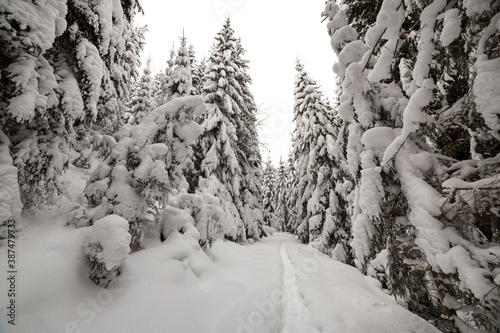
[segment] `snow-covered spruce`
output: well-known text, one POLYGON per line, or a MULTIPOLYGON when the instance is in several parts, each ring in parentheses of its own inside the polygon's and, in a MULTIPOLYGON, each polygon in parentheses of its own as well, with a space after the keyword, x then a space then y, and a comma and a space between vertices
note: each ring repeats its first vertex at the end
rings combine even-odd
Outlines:
POLYGON ((177 53, 175 61, 172 75, 170 79, 169 86, 167 87, 168 91, 169 99, 191 95, 192 87, 192 75, 191 60, 189 56, 189 52, 187 46, 187 39, 184 35, 181 39, 181 45, 177 53))
POLYGON ((130 251, 129 243, 130 245, 131 236, 128 232, 129 224, 127 220, 117 215, 110 215, 98 220, 91 226, 84 244, 84 252, 85 256, 90 262, 91 268, 90 279, 99 286, 105 288, 121 274, 122 265, 130 251))
POLYGON ((10 219, 19 220, 20 215, 23 207, 21 200, 17 176, 17 168, 13 165, 13 161, 9 153, 9 140, 5 134, 0 129, 0 221, 3 221, 0 225, 0 239, 4 239, 7 238, 7 227, 4 223, 10 219))
POLYGON ((149 58, 143 73, 140 77, 137 83, 134 88, 134 92, 132 93, 129 105, 129 113, 127 123, 132 124, 136 124, 140 123, 145 116, 153 109, 154 105, 154 98, 153 94, 154 92, 153 79, 151 75, 151 61, 149 58))
POLYGON ((203 118, 203 133, 194 149, 194 162, 198 171, 190 179, 190 189, 206 188, 213 195, 219 198, 226 215, 231 218, 227 222, 233 226, 228 230, 236 230, 236 234, 227 236, 233 239, 259 238, 263 218, 260 210, 261 192, 259 179, 261 158, 258 149, 255 114, 256 110, 255 103, 248 89, 250 78, 246 72, 247 62, 241 58, 243 51, 239 42, 234 35, 229 18, 216 36, 207 67, 204 89, 207 112, 203 118))
POLYGON ((196 96, 175 99, 168 103, 151 111, 138 125, 124 125, 118 134, 119 140, 109 157, 96 168, 85 190, 88 204, 75 212, 73 223, 80 225, 93 222, 109 214, 118 214, 130 222, 131 244, 132 252, 141 249, 144 229, 146 224, 153 224, 157 229, 161 209, 166 203, 169 195, 178 191, 179 186, 184 180, 183 172, 191 146, 201 132, 201 127, 193 120, 206 111, 203 98, 196 96))
POLYGON ((279 231, 284 231, 289 218, 287 207, 287 198, 290 193, 287 185, 288 177, 287 170, 286 166, 281 157, 276 171, 275 182, 276 188, 275 195, 273 201, 277 221, 276 222, 279 231))
POLYGON ((499 94, 493 72, 498 71, 498 27, 500 4, 496 2, 457 2, 435 1, 425 4, 415 1, 387 0, 370 5, 372 10, 366 9, 366 3, 358 0, 344 0, 339 3, 328 2, 323 13, 328 19, 328 29, 332 47, 339 57, 333 69, 339 76, 340 101, 338 109, 345 130, 347 167, 354 185, 346 194, 352 205, 349 216, 353 222, 353 245, 358 268, 378 278, 395 296, 412 298, 413 311, 434 317, 439 328, 445 331, 463 331, 474 328, 489 331, 498 330, 499 324, 495 317, 499 307, 498 255, 499 247, 493 243, 498 232, 495 199, 498 191, 492 169, 500 147, 495 109, 490 107, 499 94), (449 186, 460 183, 447 180, 451 175, 465 180, 458 192, 449 186), (449 321, 441 320, 443 313, 449 321), (479 180, 481 189, 475 187, 479 180))
POLYGON ((286 184, 287 193, 286 202, 286 208, 288 219, 284 227, 286 231, 290 232, 294 232, 299 224, 297 221, 297 208, 296 204, 298 196, 297 190, 294 186, 295 181, 296 177, 296 171, 292 154, 289 151, 289 156, 286 167, 286 172, 288 176, 286 184))
POLYGON ((315 81, 311 79, 301 63, 297 62, 294 96, 295 97, 294 118, 296 125, 294 132, 292 154, 297 172, 294 185, 296 193, 300 194, 296 201, 299 225, 296 230, 301 240, 305 242, 313 242, 323 251, 328 252, 331 250, 326 248, 326 244, 337 246, 336 242, 329 242, 330 234, 334 232, 340 219, 337 195, 335 193, 335 160, 328 147, 332 145, 337 134, 332 110, 326 102, 315 81))
POLYGON ((263 205, 262 203, 264 217, 264 221, 265 225, 278 229, 278 221, 275 210, 276 184, 276 170, 269 159, 265 164, 265 168, 263 171, 263 205))
POLYGON ((184 35, 181 39, 181 45, 176 53, 172 48, 170 53, 170 57, 167 63, 167 67, 164 73, 159 73, 157 80, 158 87, 156 93, 155 99, 157 107, 175 98, 192 95, 193 85, 191 56, 187 46, 187 39, 184 35))
POLYGON ((0 92, 0 106, 3 111, 0 116, 0 123, 5 124, 3 130, 11 142, 10 153, 18 170, 18 179, 24 207, 29 208, 54 200, 63 189, 60 183, 60 175, 66 169, 74 142, 88 136, 94 123, 100 124, 109 134, 119 126, 129 90, 128 82, 136 75, 139 49, 133 25, 133 18, 139 6, 137 2, 120 2, 109 0, 101 1, 93 7, 83 0, 60 1, 52 0, 43 3, 15 0, 2 4, 0 11, 0 39, 5 42, 0 52, 2 60, 2 88, 0 92))
POLYGON ((169 89, 167 88, 171 86, 171 82, 176 53, 172 46, 169 57, 167 61, 167 66, 164 72, 160 72, 155 77, 157 88, 155 92, 155 105, 160 106, 166 103, 170 100, 169 89))

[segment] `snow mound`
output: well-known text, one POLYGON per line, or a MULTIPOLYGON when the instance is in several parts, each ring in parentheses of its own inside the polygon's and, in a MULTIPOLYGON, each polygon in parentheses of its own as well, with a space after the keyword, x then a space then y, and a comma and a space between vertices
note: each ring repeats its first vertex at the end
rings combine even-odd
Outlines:
POLYGON ((263 225, 265 226, 262 226, 262 229, 265 235, 269 237, 270 236, 274 235, 274 234, 276 231, 277 230, 271 227, 267 226, 263 225))
MULTIPOLYGON (((177 208, 172 206, 166 205, 165 209, 161 212, 160 233, 163 240, 169 237, 171 233, 175 231, 179 231, 184 228, 187 228, 186 225, 194 225, 194 221, 191 215, 185 210, 177 208)), ((192 234, 194 238, 198 238, 195 240, 199 240, 199 232, 197 235, 192 234)))
POLYGON ((123 217, 116 215, 109 215, 96 221, 91 228, 86 241, 85 255, 89 258, 92 266, 92 271, 90 278, 97 284, 106 288, 110 282, 120 274, 120 267, 130 251, 129 245, 131 240, 131 236, 128 232, 129 224, 123 217))

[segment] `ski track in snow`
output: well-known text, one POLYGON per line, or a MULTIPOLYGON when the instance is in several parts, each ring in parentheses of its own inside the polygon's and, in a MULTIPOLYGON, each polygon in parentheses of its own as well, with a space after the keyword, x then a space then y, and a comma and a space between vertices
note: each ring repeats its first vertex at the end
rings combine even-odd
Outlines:
POLYGON ((299 284, 296 277, 295 269, 287 251, 286 243, 284 240, 281 244, 280 252, 283 265, 282 300, 282 313, 280 333, 320 332, 309 323, 310 315, 309 310, 303 302, 303 297, 300 293, 299 288, 299 284))

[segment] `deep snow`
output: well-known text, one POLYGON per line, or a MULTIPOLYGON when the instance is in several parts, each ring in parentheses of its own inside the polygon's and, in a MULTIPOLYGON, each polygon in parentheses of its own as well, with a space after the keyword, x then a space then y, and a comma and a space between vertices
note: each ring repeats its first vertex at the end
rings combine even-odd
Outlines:
MULTIPOLYGON (((87 277, 89 268, 78 245, 86 235, 87 228, 76 229, 46 222, 38 222, 27 228, 18 240, 18 313, 15 327, 3 325, 3 332, 135 332, 284 332, 384 332, 439 332, 434 327, 406 310, 380 289, 376 280, 364 276, 355 269, 335 261, 309 246, 302 245, 289 234, 277 233, 253 245, 240 245, 229 242, 218 242, 205 255, 191 237, 175 232, 163 243, 155 243, 149 248, 131 255, 127 258, 124 273, 107 290, 95 286, 87 277)), ((5 324, 6 294, 0 294, 2 320, 5 324)), ((4 246, 0 251, 0 262, 6 262, 6 252, 4 246)), ((0 290, 6 290, 6 279, 0 279, 0 290)))

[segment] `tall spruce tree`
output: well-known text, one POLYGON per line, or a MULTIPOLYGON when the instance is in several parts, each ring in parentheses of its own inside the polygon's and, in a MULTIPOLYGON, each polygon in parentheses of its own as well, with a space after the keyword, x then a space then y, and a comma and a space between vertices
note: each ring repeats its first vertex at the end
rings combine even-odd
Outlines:
POLYGON ((200 95, 202 92, 202 82, 201 82, 203 78, 203 69, 200 70, 201 63, 196 59, 196 54, 194 50, 194 46, 190 44, 188 51, 188 53, 190 61, 191 72, 192 78, 192 85, 191 94, 194 95, 200 95))
POLYGON ((240 211, 242 218, 247 230, 247 236, 252 237, 257 237, 260 233, 260 226, 263 222, 262 209, 262 194, 261 171, 262 159, 257 129, 257 116, 258 108, 249 87, 252 81, 248 73, 249 61, 243 58, 245 51, 241 44, 241 40, 239 38, 236 43, 235 56, 235 63, 238 69, 235 73, 236 87, 240 97, 236 100, 241 111, 241 115, 235 119, 236 123, 236 134, 238 138, 238 146, 239 148, 237 156, 242 172, 241 191, 241 201, 243 206, 240 211))
POLYGON ((298 195, 295 185, 297 176, 292 153, 290 150, 286 166, 286 173, 288 176, 286 184, 287 191, 286 205, 286 209, 288 218, 285 222, 285 231, 294 233, 296 230, 298 225, 297 220, 297 208, 296 204, 298 195))
POLYGON ((275 195, 273 202, 273 206, 275 207, 275 214, 277 222, 277 226, 279 231, 285 231, 286 225, 289 219, 289 215, 287 207, 287 198, 290 193, 287 182, 290 175, 287 172, 286 166, 281 157, 277 167, 275 185, 276 186, 275 195))
POLYGON ((173 84, 171 83, 172 79, 173 70, 175 62, 176 54, 174 48, 174 43, 169 55, 169 59, 167 61, 167 66, 164 72, 158 74, 158 84, 157 82, 158 87, 157 92, 155 96, 155 100, 156 106, 160 106, 166 103, 170 100, 170 91, 169 87, 173 84))
POLYGON ((192 72, 193 80, 193 85, 192 94, 197 95, 201 95, 203 92, 203 88, 205 80, 205 74, 207 66, 206 59, 204 58, 200 61, 199 61, 193 69, 193 74, 192 72))
POLYGON ((298 193, 302 194, 297 203, 297 209, 299 216, 299 224, 297 228, 297 232, 303 241, 314 242, 324 253, 331 250, 325 246, 329 243, 329 234, 334 232, 336 219, 334 216, 337 212, 338 206, 338 199, 335 193, 335 178, 333 173, 336 167, 335 159, 328 147, 332 145, 337 135, 334 125, 334 119, 333 114, 314 80, 310 78, 300 62, 297 62, 297 71, 294 94, 295 98, 294 110, 296 126, 294 133, 293 154, 298 171, 297 178, 298 193))
POLYGON ((194 187, 191 183, 191 188, 201 188, 203 183, 206 191, 212 191, 214 195, 220 197, 221 202, 237 232, 230 236, 239 239, 244 239, 246 235, 239 211, 242 206, 240 188, 242 173, 237 157, 239 148, 235 120, 242 114, 236 99, 241 98, 235 92, 236 81, 234 74, 238 70, 234 60, 236 49, 236 39, 228 18, 220 32, 216 35, 207 67, 206 82, 204 87, 205 99, 207 106, 207 112, 204 116, 202 127, 203 133, 198 141, 195 154, 197 159, 196 164, 200 173, 198 177, 193 177, 192 181, 199 182, 194 187), (207 184, 207 182, 217 182, 217 184, 207 184))
POLYGON ((267 225, 277 229, 279 228, 278 221, 275 208, 276 186, 276 171, 270 160, 268 160, 263 171, 263 207, 264 223, 267 225))
POLYGON ((168 92, 168 96, 167 101, 175 98, 180 97, 191 95, 192 85, 192 75, 191 62, 188 48, 187 47, 187 39, 184 35, 180 38, 181 42, 181 46, 180 46, 175 59, 173 71, 171 76, 169 85, 167 86, 168 92))
POLYGON ((148 59, 142 75, 140 77, 131 96, 131 100, 129 104, 130 114, 131 114, 128 120, 128 123, 133 124, 140 123, 143 118, 153 109, 154 105, 153 95, 154 93, 154 83, 153 78, 151 75, 151 59, 148 59))
POLYGON ((212 175, 227 189, 231 200, 225 203, 226 208, 231 212, 231 217, 238 229, 238 238, 245 238, 249 237, 258 238, 261 232, 260 225, 263 219, 261 208, 261 186, 259 181, 261 157, 258 148, 258 140, 256 128, 256 106, 249 88, 251 80, 247 72, 248 62, 242 58, 244 52, 235 36, 229 18, 216 36, 207 67, 204 86, 205 100, 208 105, 208 111, 203 120, 204 133, 200 138, 194 152, 195 158, 195 166, 200 172, 189 177, 191 191, 200 187, 199 180, 201 175, 204 184, 212 175))

